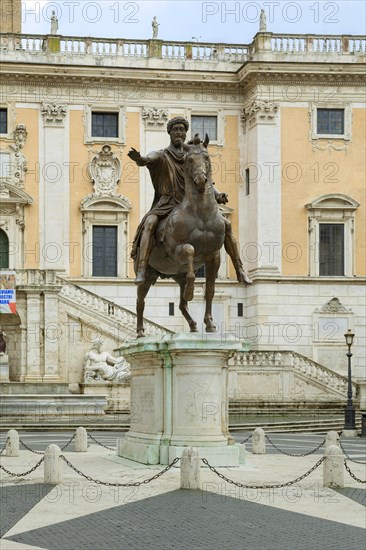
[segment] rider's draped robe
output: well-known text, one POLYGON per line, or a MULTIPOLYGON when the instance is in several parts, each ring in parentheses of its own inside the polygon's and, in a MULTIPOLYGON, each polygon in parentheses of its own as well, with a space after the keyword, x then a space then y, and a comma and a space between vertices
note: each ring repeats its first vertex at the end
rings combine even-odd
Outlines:
POLYGON ((163 219, 171 212, 175 205, 182 201, 184 194, 184 169, 185 151, 181 152, 176 151, 171 145, 168 148, 148 154, 144 163, 149 170, 155 193, 151 209, 145 215, 142 219, 136 231, 132 247, 131 257, 135 259, 137 255, 140 241, 146 218, 152 214, 156 215, 159 219, 163 219))

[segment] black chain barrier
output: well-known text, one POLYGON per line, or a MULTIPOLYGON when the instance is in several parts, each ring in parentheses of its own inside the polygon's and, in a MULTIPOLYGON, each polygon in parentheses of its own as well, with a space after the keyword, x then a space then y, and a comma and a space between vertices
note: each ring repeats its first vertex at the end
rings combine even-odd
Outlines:
POLYGON ((351 471, 347 464, 347 462, 345 458, 344 461, 345 467, 347 471, 354 480, 360 483, 365 484, 366 482, 366 480, 362 480, 356 477, 351 471))
POLYGON ((85 474, 79 470, 72 464, 68 461, 64 455, 60 455, 60 458, 73 470, 78 474, 88 480, 99 485, 111 486, 118 487, 137 487, 141 485, 147 484, 154 480, 159 478, 172 468, 180 459, 179 457, 175 458, 172 463, 170 463, 167 467, 157 474, 147 479, 140 482, 136 482, 118 483, 108 482, 92 478, 92 477, 85 474))
POLYGON ((71 443, 75 438, 76 436, 76 434, 73 434, 73 435, 65 445, 60 448, 61 451, 65 450, 71 443))
MULTIPOLYGON (((27 450, 35 454, 43 455, 44 453, 44 451, 37 451, 32 449, 21 439, 19 439, 20 444, 27 450)), ((71 443, 75 438, 76 434, 74 434, 65 445, 60 448, 61 451, 65 450, 71 443)))
POLYGON ((253 434, 250 434, 246 439, 241 442, 241 444, 245 444, 246 443, 252 438, 253 434))
POLYGON ((203 458, 201 459, 205 465, 207 465, 211 471, 212 471, 222 479, 227 482, 241 488, 256 489, 265 489, 280 488, 292 485, 302 480, 308 476, 320 466, 325 459, 323 456, 311 469, 301 476, 292 481, 284 483, 277 484, 261 485, 253 485, 243 484, 230 479, 225 476, 219 472, 212 466, 208 463, 207 459, 203 458))
POLYGON ((6 448, 7 444, 9 440, 9 438, 8 436, 1 450, 0 451, 0 455, 3 454, 3 453, 6 448))
POLYGON ((27 450, 35 454, 39 454, 42 455, 45 453, 42 451, 37 451, 30 448, 23 440, 19 439, 19 443, 27 450))
POLYGON ((102 447, 103 447, 109 450, 115 451, 116 449, 117 448, 113 448, 105 445, 96 440, 89 432, 88 435, 88 436, 96 443, 102 447))
POLYGON ((0 464, 0 469, 2 470, 9 475, 16 477, 23 477, 31 473, 37 469, 43 462, 44 461, 44 457, 42 457, 36 465, 29 470, 25 472, 21 473, 15 473, 8 470, 4 467, 1 465, 0 464))
POLYGON ((352 462, 364 465, 366 465, 366 462, 356 460, 350 457, 342 444, 340 440, 340 447, 347 458, 349 460, 352 462))
POLYGON ((266 434, 265 437, 268 441, 276 450, 285 455, 295 457, 303 457, 308 456, 314 453, 320 449, 324 444, 326 440, 324 439, 316 448, 311 451, 301 454, 293 454, 286 452, 281 449, 273 442, 270 439, 266 434))

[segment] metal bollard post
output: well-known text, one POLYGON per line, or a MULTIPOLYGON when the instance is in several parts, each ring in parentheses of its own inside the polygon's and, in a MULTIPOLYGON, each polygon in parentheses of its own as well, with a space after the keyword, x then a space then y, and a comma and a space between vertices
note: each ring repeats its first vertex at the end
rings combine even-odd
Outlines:
POLYGON ((17 431, 12 429, 8 431, 7 435, 6 450, 6 456, 17 457, 19 456, 19 435, 17 431))
POLYGON ((325 487, 340 488, 344 487, 344 458, 341 449, 336 445, 328 447, 325 455, 325 459, 323 463, 323 486, 325 487))
POLYGON ((62 482, 62 465, 60 455, 61 455, 61 451, 58 445, 52 444, 47 447, 45 452, 44 459, 44 483, 53 484, 57 484, 62 482))
POLYGON ((86 452, 87 450, 87 442, 88 438, 87 431, 84 427, 79 427, 76 429, 75 442, 75 452, 86 452))
POLYGON ((255 454, 265 454, 266 452, 266 448, 265 433, 263 429, 261 428, 256 428, 253 433, 252 440, 252 453, 255 454))
POLYGON ((330 431, 326 434, 325 443, 325 451, 326 455, 328 450, 330 446, 336 446, 340 448, 340 439, 339 434, 335 431, 330 431))
POLYGON ((183 450, 181 458, 180 477, 180 487, 183 489, 201 489, 201 462, 198 451, 197 449, 190 447, 183 450))

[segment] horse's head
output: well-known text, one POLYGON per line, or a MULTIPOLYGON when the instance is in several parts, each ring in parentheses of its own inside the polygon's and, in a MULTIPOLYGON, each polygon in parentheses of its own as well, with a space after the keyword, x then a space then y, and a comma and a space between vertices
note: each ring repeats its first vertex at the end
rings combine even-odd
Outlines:
POLYGON ((204 142, 201 142, 199 135, 197 133, 191 143, 189 142, 190 147, 186 157, 186 169, 188 174, 193 181, 199 193, 203 193, 205 191, 207 182, 211 184, 211 164, 209 155, 207 151, 207 147, 209 142, 209 136, 206 134, 204 142))

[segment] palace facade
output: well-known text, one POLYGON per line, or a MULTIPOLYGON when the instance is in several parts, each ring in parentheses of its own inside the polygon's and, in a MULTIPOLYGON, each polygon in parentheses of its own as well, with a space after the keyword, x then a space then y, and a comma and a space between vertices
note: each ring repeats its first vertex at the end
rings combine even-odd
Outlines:
MULTIPOLYGON (((366 241, 365 212, 365 36, 282 35, 260 30, 249 44, 221 44, 151 40, 106 39, 60 35, 22 35, 18 15, 21 3, 14 1, 12 19, 2 14, 0 124, 1 271, 16 271, 17 314, 5 313, 1 315, 1 329, 6 333, 10 383, 82 384, 83 380, 83 358, 96 334, 101 336, 110 351, 134 336, 136 289, 130 251, 135 229, 152 202, 153 190, 147 168, 139 168, 126 156, 132 146, 143 154, 168 146, 167 121, 174 116, 185 116, 190 123, 189 135, 209 133, 209 148, 216 187, 230 196, 222 212, 231 221, 245 268, 254 283, 249 288, 238 284, 231 263, 223 251, 213 312, 223 338, 229 333, 248 343, 253 354, 246 364, 275 377, 287 352, 292 352, 290 362, 306 360, 310 367, 302 373, 308 384, 313 367, 318 383, 331 372, 339 382, 347 375, 345 332, 351 328, 355 333, 353 375, 360 384, 366 379, 365 290, 366 241)), ((179 311, 179 288, 167 280, 158 282, 148 295, 145 313, 148 334, 189 331, 179 311)), ((204 282, 201 271, 196 281, 196 292, 190 310, 202 327, 204 282)), ((301 393, 301 376, 296 383, 283 378, 277 391, 287 396, 301 393)), ((269 393, 274 393, 277 382, 271 379, 269 393)), ((238 385, 237 393, 245 396, 246 388, 238 385)))

